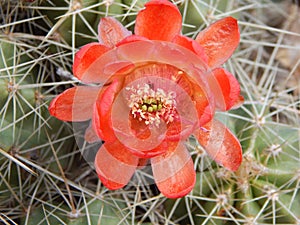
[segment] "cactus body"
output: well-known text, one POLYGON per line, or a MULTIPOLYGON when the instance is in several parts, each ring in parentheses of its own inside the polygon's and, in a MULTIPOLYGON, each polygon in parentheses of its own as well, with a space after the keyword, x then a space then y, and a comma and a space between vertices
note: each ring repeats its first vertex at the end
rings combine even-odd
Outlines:
MULTIPOLYGON (((298 51, 293 44, 285 42, 285 34, 298 39, 294 32, 287 32, 283 26, 279 29, 270 27, 269 16, 262 19, 260 15, 265 12, 288 22, 297 21, 286 10, 276 6, 277 1, 197 0, 171 1, 177 4, 183 16, 183 34, 195 38, 198 32, 217 19, 229 16, 238 17, 241 34, 241 44, 231 60, 224 66, 241 80, 243 94, 246 99, 245 104, 241 109, 218 115, 218 119, 225 123, 241 142, 244 151, 243 164, 237 172, 229 172, 212 162, 193 138, 189 141, 190 151, 196 164, 197 180, 194 190, 185 198, 174 200, 166 199, 159 195, 144 183, 146 179, 138 173, 138 187, 128 186, 118 192, 109 191, 100 184, 92 168, 85 161, 75 145, 70 124, 61 122, 49 116, 47 108, 49 101, 56 95, 72 85, 72 67, 73 57, 78 48, 85 44, 97 41, 97 28, 100 18, 107 16, 114 16, 129 29, 133 30, 136 15, 148 0, 32 0, 13 1, 5 0, 1 3, 0 35, 0 223, 35 224, 177 224, 300 224, 300 170, 299 95, 294 91, 298 88, 299 82, 284 91, 284 83, 291 81, 290 77, 298 77, 298 67, 292 63, 290 68, 285 68, 274 58, 278 49, 298 51), (60 76, 59 71, 67 72, 68 76, 60 76), (284 77, 283 81, 277 78, 284 77)), ((280 21, 276 19, 276 26, 280 26, 280 21)))
MULTIPOLYGON (((62 207, 65 209, 56 209, 49 206, 44 206, 44 209, 40 207, 33 209, 27 222, 28 225, 43 224, 58 224, 63 223, 69 225, 73 225, 92 224, 90 225, 105 224, 113 225, 122 224, 127 224, 127 220, 117 211, 117 207, 125 208, 125 204, 121 202, 113 203, 106 200, 92 199, 86 199, 87 203, 87 208, 83 204, 77 208, 82 208, 82 210, 78 210, 75 214, 67 213, 69 210, 66 206, 62 207), (47 212, 51 211, 45 220, 45 210, 47 212), (121 219, 125 219, 123 223, 119 223, 121 219)), ((60 205, 57 201, 54 205, 60 205)), ((23 218, 22 221, 24 222, 27 218, 23 218)))

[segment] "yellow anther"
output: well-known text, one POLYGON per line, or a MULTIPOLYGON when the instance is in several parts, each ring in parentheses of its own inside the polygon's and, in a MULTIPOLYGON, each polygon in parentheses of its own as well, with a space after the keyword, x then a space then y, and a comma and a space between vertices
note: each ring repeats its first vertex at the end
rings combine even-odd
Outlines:
POLYGON ((143 111, 147 111, 147 106, 146 105, 142 105, 142 107, 141 107, 143 111))
POLYGON ((157 111, 157 107, 158 109, 157 105, 152 105, 153 110, 156 111, 157 111))
POLYGON ((151 106, 148 107, 148 112, 153 112, 153 107, 151 106))

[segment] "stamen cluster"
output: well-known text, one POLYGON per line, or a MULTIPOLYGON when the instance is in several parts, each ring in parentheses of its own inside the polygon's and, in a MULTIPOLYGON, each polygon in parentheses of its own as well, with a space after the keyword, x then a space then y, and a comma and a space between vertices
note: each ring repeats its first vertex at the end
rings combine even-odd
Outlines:
POLYGON ((131 112, 134 118, 136 118, 140 121, 145 121, 145 125, 154 124, 158 127, 162 120, 164 120, 167 124, 174 121, 177 116, 176 109, 176 94, 173 90, 167 93, 162 89, 158 87, 155 91, 151 86, 151 84, 144 84, 143 86, 137 85, 137 87, 127 87, 126 89, 129 93, 128 105, 131 109, 131 112))

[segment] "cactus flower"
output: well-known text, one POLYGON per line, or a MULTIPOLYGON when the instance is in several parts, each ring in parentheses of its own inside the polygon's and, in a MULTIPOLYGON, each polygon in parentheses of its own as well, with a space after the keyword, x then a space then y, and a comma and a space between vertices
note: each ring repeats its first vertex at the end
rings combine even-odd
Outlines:
POLYGON ((214 119, 215 110, 226 111, 239 105, 242 101, 239 84, 233 75, 220 66, 232 55, 239 43, 239 32, 237 21, 231 17, 221 19, 199 33, 195 40, 181 34, 182 22, 181 14, 175 5, 166 0, 152 0, 145 4, 145 8, 138 13, 133 34, 112 17, 102 18, 99 24, 98 33, 99 42, 85 45, 76 53, 72 72, 84 85, 76 86, 65 91, 56 97, 49 106, 50 114, 61 120, 78 122, 89 120, 91 125, 86 131, 86 141, 93 141, 98 138, 104 141, 95 158, 95 169, 102 183, 111 190, 122 188, 128 183, 134 172, 146 159, 150 161, 155 182, 161 193, 170 198, 178 198, 186 195, 193 189, 196 177, 192 159, 185 145, 185 141, 192 135, 196 138, 211 158, 219 164, 232 171, 237 170, 242 160, 241 146, 235 136, 220 122, 214 119))

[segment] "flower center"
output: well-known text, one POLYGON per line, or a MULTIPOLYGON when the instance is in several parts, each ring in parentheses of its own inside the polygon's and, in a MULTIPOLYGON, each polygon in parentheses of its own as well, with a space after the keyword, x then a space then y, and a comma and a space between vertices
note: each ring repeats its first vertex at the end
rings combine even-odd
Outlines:
POLYGON ((150 84, 144 84, 143 86, 137 85, 137 87, 127 87, 126 89, 129 93, 128 105, 131 109, 131 112, 134 118, 136 118, 140 121, 144 121, 146 125, 154 124, 158 127, 162 120, 164 120, 167 124, 175 120, 173 118, 177 118, 176 105, 176 92, 172 91, 166 93, 163 89, 158 88, 155 90, 150 86, 154 86, 150 84))

